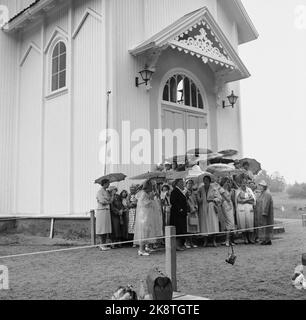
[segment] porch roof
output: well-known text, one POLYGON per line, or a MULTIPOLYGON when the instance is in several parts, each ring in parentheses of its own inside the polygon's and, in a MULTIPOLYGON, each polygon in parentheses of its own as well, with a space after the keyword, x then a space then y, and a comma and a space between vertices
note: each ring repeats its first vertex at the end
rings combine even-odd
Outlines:
POLYGON ((249 72, 236 51, 206 6, 197 10, 185 15, 145 41, 128 51, 134 56, 147 56, 148 66, 153 69, 160 53, 169 47, 191 55, 201 59, 204 63, 208 63, 214 65, 213 69, 223 76, 226 82, 235 81, 250 77, 249 72), (152 63, 152 56, 155 61, 152 63), (194 33, 198 31, 199 35, 194 33))

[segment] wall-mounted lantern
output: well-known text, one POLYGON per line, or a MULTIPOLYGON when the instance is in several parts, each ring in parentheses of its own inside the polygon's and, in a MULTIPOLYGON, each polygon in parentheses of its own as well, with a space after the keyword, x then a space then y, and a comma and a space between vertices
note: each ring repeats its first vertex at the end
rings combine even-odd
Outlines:
POLYGON ((234 91, 232 91, 231 95, 227 97, 228 101, 229 101, 230 105, 225 105, 225 101, 223 101, 223 108, 225 109, 226 107, 230 107, 234 108, 235 105, 239 97, 234 94, 234 91))
POLYGON ((139 72, 140 75, 143 81, 144 82, 139 82, 139 78, 137 77, 136 76, 135 81, 136 87, 138 87, 143 84, 147 85, 151 80, 154 72, 151 70, 149 70, 147 65, 146 65, 143 70, 139 72))

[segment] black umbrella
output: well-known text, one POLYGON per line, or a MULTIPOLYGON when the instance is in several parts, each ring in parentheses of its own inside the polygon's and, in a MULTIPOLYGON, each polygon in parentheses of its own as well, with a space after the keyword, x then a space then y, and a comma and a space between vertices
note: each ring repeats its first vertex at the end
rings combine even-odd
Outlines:
POLYGON ((119 182, 125 180, 125 179, 127 176, 121 173, 113 173, 106 175, 99 178, 95 180, 96 185, 97 184, 102 184, 100 183, 104 180, 109 180, 110 183, 119 182))

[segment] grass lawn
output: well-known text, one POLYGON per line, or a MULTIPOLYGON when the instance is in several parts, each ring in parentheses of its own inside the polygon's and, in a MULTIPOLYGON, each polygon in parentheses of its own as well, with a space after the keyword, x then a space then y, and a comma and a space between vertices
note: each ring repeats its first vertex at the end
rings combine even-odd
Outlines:
MULTIPOLYGON (((181 292, 217 300, 224 299, 229 300, 233 299, 268 300, 274 299, 283 300, 295 299, 306 300, 306 291, 297 291, 291 284, 291 277, 295 267, 301 263, 301 255, 306 252, 306 228, 302 227, 301 216, 304 212, 296 211, 294 207, 302 207, 306 206, 306 200, 291 200, 284 194, 276 194, 274 198, 276 220, 287 218, 290 223, 285 225, 286 233, 276 235, 272 246, 248 245, 241 244, 236 247, 237 261, 234 267, 224 262, 227 257, 227 251, 226 247, 210 248, 201 248, 178 252, 177 262, 178 272, 178 288, 181 292), (284 213, 279 209, 284 206, 284 213)), ((145 278, 151 268, 158 267, 164 272, 165 252, 162 250, 153 254, 149 257, 138 257, 136 249, 129 248, 112 250, 108 252, 101 252, 97 248, 47 254, 25 257, 0 259, 0 264, 9 267, 10 291, 0 291, 0 300, 17 299, 49 299, 54 300, 65 299, 109 299, 118 286, 132 284, 137 289, 140 279, 145 278)), ((35 236, 21 233, 0 234, 0 256, 65 248, 78 245, 88 245, 88 239, 82 240, 52 239, 35 236)))
MULTIPOLYGON (((300 220, 286 226, 286 233, 276 236, 273 242, 273 246, 245 245, 241 244, 236 247, 237 261, 234 266, 226 264, 227 251, 226 247, 212 248, 200 248, 178 253, 177 261, 178 267, 178 287, 181 292, 213 299, 258 299, 262 300, 279 299, 306 299, 306 291, 299 291, 292 287, 291 278, 294 268, 300 263, 302 253, 306 252, 306 228, 302 228, 300 220)), ((54 300, 63 299, 109 299, 111 295, 119 285, 133 284, 137 289, 140 279, 145 277, 149 270, 155 266, 164 271, 165 251, 156 252, 149 257, 138 257, 135 249, 127 248, 102 252, 97 249, 89 249, 27 257, 0 259, 0 264, 5 265, 9 268, 10 284, 10 291, 0 291, 0 299, 50 299, 54 300)), ((28 252, 63 248, 65 241, 18 235, 1 235, 0 240, 0 256, 28 252)), ((69 243, 70 246, 82 243, 69 243)))
POLYGON ((275 212, 275 217, 277 218, 294 219, 300 219, 302 218, 302 214, 306 214, 306 199, 290 199, 286 193, 278 193, 276 194, 272 194, 273 196, 275 212), (284 212, 280 211, 282 206, 285 210, 284 212), (304 209, 304 211, 298 210, 299 208, 304 209))

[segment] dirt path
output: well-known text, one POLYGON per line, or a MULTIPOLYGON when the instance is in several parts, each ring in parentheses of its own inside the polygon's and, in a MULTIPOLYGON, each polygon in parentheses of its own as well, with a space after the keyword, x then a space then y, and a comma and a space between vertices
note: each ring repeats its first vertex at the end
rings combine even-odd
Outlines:
MULTIPOLYGON (((302 228, 300 220, 296 224, 286 226, 286 233, 277 235, 272 246, 246 245, 240 245, 236 247, 238 259, 234 267, 225 263, 227 252, 226 247, 192 249, 178 254, 178 286, 180 291, 190 294, 206 297, 212 299, 254 299, 266 300, 275 299, 299 299, 306 300, 306 291, 298 291, 291 286, 291 275, 296 265, 300 263, 302 253, 306 252, 306 228, 302 228)), ((156 266, 164 271, 164 250, 148 257, 138 257, 135 249, 119 249, 103 253, 96 249, 57 253, 31 257, 0 260, 0 265, 5 265, 9 268, 10 282, 10 291, 0 291, 0 299, 109 299, 113 291, 120 285, 133 284, 136 288, 139 283, 139 279, 145 276, 152 267, 156 266)), ((0 237, 0 255, 12 254, 62 248, 64 243, 55 241, 51 243, 46 238, 44 247, 37 238, 29 239, 24 239, 21 246, 17 236, 0 237)))

